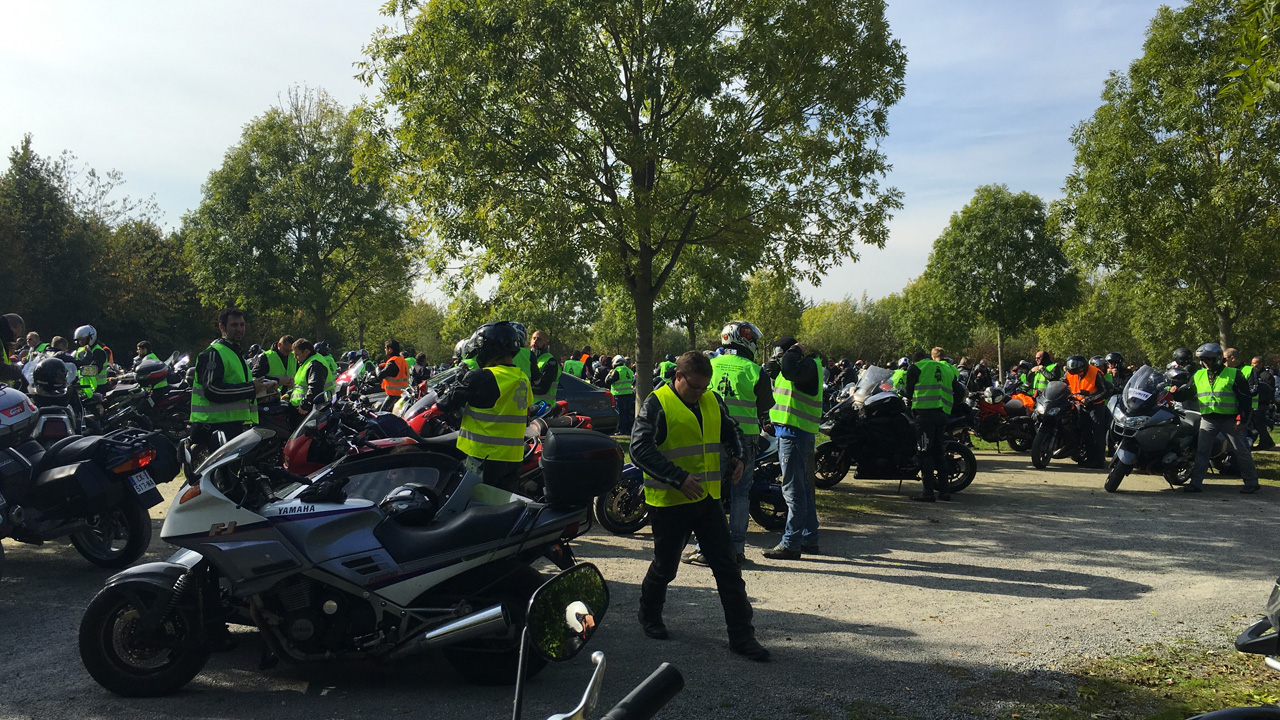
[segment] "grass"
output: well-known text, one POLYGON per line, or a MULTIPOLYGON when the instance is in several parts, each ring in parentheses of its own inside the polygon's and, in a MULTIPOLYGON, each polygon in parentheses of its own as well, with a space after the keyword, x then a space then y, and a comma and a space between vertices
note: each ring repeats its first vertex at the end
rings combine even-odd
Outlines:
POLYGON ((1265 667, 1260 656, 1237 653, 1225 637, 1222 647, 1208 648, 1189 640, 1140 647, 1137 653, 1122 656, 1081 660, 1072 666, 1055 670, 1057 674, 998 672, 969 688, 960 701, 965 710, 982 716, 1006 718, 1049 718, 1053 720, 1088 720, 1092 718, 1131 718, 1135 720, 1180 720, 1195 714, 1235 706, 1275 705, 1280 702, 1274 673, 1265 667))

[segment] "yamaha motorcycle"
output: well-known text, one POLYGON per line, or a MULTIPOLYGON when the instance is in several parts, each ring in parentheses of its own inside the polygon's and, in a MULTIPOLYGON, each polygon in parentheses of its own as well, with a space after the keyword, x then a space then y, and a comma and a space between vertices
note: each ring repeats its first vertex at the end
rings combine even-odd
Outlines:
MULTIPOLYGON (((471 467, 459 476, 455 459, 428 452, 376 452, 347 456, 308 479, 274 467, 267 429, 247 430, 209 456, 171 504, 160 537, 182 549, 167 561, 143 564, 113 576, 89 604, 80 626, 79 651, 86 669, 104 688, 123 696, 157 696, 177 691, 202 670, 211 653, 232 646, 227 622, 255 627, 274 657, 297 662, 366 658, 390 661, 437 648, 464 677, 479 683, 513 683, 520 667, 519 634, 531 597, 545 579, 532 565, 545 557, 565 569, 574 564, 569 542, 588 527, 590 499, 618 481, 623 452, 614 440, 589 430, 556 430, 544 445, 543 464, 548 500, 542 504, 483 484, 471 467)), ((529 677, 546 664, 535 657, 527 667, 529 677)))
MULTIPOLYGON (((815 482, 818 488, 834 488, 853 468, 857 479, 905 479, 918 477, 920 470, 917 458, 916 430, 903 399, 894 391, 891 371, 881 367, 870 367, 864 371, 851 397, 837 403, 822 419, 821 430, 831 438, 815 449, 815 482)), ((976 474, 976 460, 971 450, 958 441, 948 440, 944 446, 944 465, 939 470, 939 485, 950 493, 959 492, 970 485, 976 474)), ((967 426, 968 418, 957 414, 950 422, 957 427, 967 426)))

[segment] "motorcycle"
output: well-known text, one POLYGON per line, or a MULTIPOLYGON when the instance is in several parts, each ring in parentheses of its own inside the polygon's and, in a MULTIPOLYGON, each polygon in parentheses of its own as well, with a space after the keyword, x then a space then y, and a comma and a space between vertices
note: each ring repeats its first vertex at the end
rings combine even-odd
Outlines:
MULTIPOLYGON (((437 648, 464 677, 484 684, 516 681, 519 663, 519 634, 531 598, 545 578, 531 564, 545 557, 565 569, 574 565, 569 543, 588 527, 590 499, 618 481, 623 453, 615 441, 591 431, 557 429, 544 445, 543 465, 548 501, 541 504, 481 483, 473 471, 459 478, 441 473, 457 461, 427 452, 380 452, 346 456, 308 479, 274 467, 265 431, 253 427, 212 453, 173 501, 160 533, 165 541, 183 548, 167 561, 139 565, 113 576, 87 606, 79 629, 79 656, 92 677, 109 691, 128 697, 164 695, 182 687, 200 672, 212 652, 230 648, 228 621, 257 628, 273 658, 300 662, 364 658, 391 661, 437 648)), ((536 674, 547 662, 533 657, 525 676, 536 674)))
POLYGON ((39 416, 31 438, 40 443, 46 450, 56 443, 66 438, 85 433, 85 426, 81 410, 73 395, 77 384, 78 370, 73 363, 62 361, 66 372, 65 384, 59 387, 36 383, 34 372, 40 362, 50 357, 42 354, 28 361, 22 370, 28 389, 28 397, 39 410, 39 416))
POLYGON ((1034 407, 1034 401, 1023 393, 1007 399, 1004 391, 997 387, 987 387, 978 397, 972 415, 974 434, 984 441, 991 443, 1007 442, 1012 450, 1023 453, 1030 448, 1035 435, 1035 426, 1028 409, 1034 407))
MULTIPOLYGON (((822 417, 821 430, 831 439, 815 449, 815 485, 820 488, 831 488, 845 478, 851 469, 856 469, 855 477, 859 479, 905 479, 919 477, 914 421, 908 415, 904 400, 894 391, 891 371, 881 367, 870 367, 864 371, 852 395, 836 404, 822 417)), ((947 440, 944 445, 944 465, 939 470, 939 485, 950 493, 957 493, 969 486, 976 475, 976 460, 971 450, 955 440, 947 440)), ((961 413, 949 420, 949 425, 969 422, 961 413)))
POLYGON ((1237 637, 1234 644, 1239 652, 1251 654, 1263 655, 1266 666, 1280 673, 1280 634, 1276 630, 1280 625, 1280 580, 1276 581, 1264 610, 1266 616, 1254 623, 1237 637))
MULTIPOLYGON (((341 454, 352 454, 386 448, 416 448, 423 441, 401 418, 389 413, 375 413, 347 401, 335 401, 316 404, 285 443, 283 449, 283 467, 290 472, 301 475, 308 475, 335 461, 341 454)), ((446 446, 439 444, 431 446, 434 450, 456 453, 456 444, 450 441, 446 446)))
MULTIPOLYGON (((283 464, 282 449, 301 421, 296 408, 282 399, 277 390, 258 398, 258 428, 265 431, 263 439, 263 455, 271 458, 276 467, 283 464)), ((187 478, 194 477, 197 470, 212 453, 232 439, 220 430, 209 432, 193 432, 181 441, 179 450, 184 473, 187 478)))
POLYGON ((1048 467, 1051 458, 1063 458, 1070 457, 1078 463, 1085 461, 1082 423, 1084 411, 1079 399, 1072 394, 1068 385, 1061 381, 1053 381, 1036 396, 1032 417, 1036 424, 1036 432, 1031 445, 1031 461, 1038 470, 1048 467))
MULTIPOLYGON (((619 482, 594 500, 594 515, 601 526, 615 535, 633 535, 648 524, 647 506, 644 500, 643 471, 629 462, 623 468, 619 482)), ((751 518, 764 529, 771 531, 782 530, 785 526, 788 509, 782 493, 781 471, 776 437, 762 433, 758 442, 763 449, 756 455, 752 487, 749 492, 749 510, 751 518)), ((725 512, 729 511, 730 496, 727 484, 722 484, 721 499, 725 512)))
MULTIPOLYGON (((162 436, 133 429, 120 430, 105 436, 69 436, 47 448, 27 438, 25 430, 13 424, 17 431, 0 433, 0 537, 36 545, 68 535, 73 546, 87 561, 104 568, 122 568, 134 562, 145 552, 153 535, 148 509, 162 500, 157 484, 171 481, 179 469, 175 451, 162 436)), ((20 392, 0 387, 0 417, 17 421, 36 407, 20 392)))

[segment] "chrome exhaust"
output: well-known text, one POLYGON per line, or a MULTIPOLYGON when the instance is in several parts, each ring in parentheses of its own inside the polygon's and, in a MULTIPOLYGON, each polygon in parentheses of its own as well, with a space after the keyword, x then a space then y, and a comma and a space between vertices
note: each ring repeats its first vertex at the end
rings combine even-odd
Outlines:
POLYGON ((512 627, 501 603, 469 614, 443 624, 407 640, 392 651, 391 658, 398 658, 424 651, 426 649, 448 645, 484 636, 499 636, 507 634, 512 627))

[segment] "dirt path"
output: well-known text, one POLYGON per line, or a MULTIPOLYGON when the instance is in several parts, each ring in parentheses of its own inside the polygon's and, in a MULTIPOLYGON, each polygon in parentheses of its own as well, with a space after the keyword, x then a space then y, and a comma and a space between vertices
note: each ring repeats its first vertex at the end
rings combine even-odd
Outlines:
MULTIPOLYGON (((1026 456, 979 453, 979 478, 952 503, 917 504, 896 493, 897 482, 846 480, 831 491, 850 503, 872 505, 881 511, 822 519, 822 555, 790 563, 766 561, 759 554, 778 538, 752 526, 746 576, 761 641, 774 650, 774 663, 756 664, 729 654, 710 571, 684 565, 669 597, 667 619, 673 638, 665 643, 644 638, 634 617, 639 588, 649 557, 648 532, 624 539, 595 531, 575 544, 580 558, 598 563, 610 584, 614 604, 592 646, 609 657, 602 703, 612 704, 663 660, 682 668, 688 684, 663 718, 949 718, 992 713, 991 679, 1014 675, 1053 688, 1074 687, 1058 666, 1077 657, 1122 653, 1143 642, 1192 638, 1229 647, 1229 638, 1258 614, 1279 571, 1271 529, 1280 501, 1280 488, 1268 487, 1254 496, 1237 495, 1238 480, 1213 480, 1198 497, 1170 491, 1158 478, 1130 478, 1116 496, 1101 492, 1102 476, 1056 464, 1046 471, 1032 470, 1026 456)), ((0 717, 185 718, 510 717, 508 690, 467 686, 437 657, 389 667, 355 665, 258 671, 259 644, 251 633, 234 652, 216 656, 184 693, 167 699, 132 701, 116 698, 95 685, 80 665, 74 640, 82 609, 110 573, 89 566, 68 546, 27 547, 6 542, 6 567, 0 590, 0 717)), ((543 672, 531 685, 524 717, 540 718, 572 708, 591 671, 586 655, 543 672)), ((157 524, 153 558, 167 555, 157 524)))

